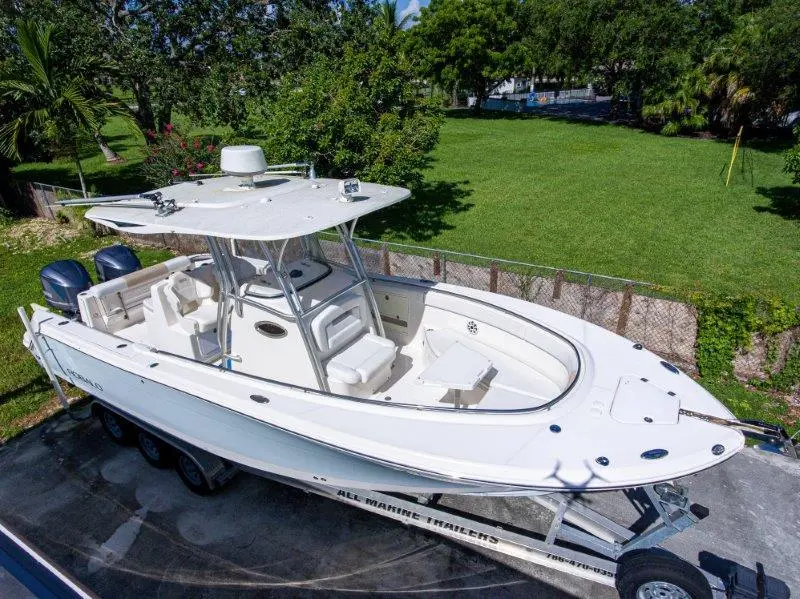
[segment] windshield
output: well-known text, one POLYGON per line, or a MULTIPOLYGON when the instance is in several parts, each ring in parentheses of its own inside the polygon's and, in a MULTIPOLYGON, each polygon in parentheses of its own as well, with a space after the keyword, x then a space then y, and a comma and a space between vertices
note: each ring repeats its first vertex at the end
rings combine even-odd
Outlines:
POLYGON ((273 263, 287 274, 295 290, 299 291, 325 278, 333 270, 314 235, 290 239, 264 242, 249 240, 233 240, 232 247, 234 256, 233 263, 237 281, 242 295, 269 299, 283 296, 283 291, 273 272, 269 257, 265 252, 269 252, 273 263))

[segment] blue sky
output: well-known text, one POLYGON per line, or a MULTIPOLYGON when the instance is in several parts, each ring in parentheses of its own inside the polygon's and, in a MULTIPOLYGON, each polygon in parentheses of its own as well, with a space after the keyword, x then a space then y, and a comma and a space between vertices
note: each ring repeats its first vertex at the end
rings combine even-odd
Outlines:
POLYGON ((420 6, 426 6, 430 0, 399 0, 398 5, 402 12, 403 17, 410 12, 414 13, 418 12, 420 6))

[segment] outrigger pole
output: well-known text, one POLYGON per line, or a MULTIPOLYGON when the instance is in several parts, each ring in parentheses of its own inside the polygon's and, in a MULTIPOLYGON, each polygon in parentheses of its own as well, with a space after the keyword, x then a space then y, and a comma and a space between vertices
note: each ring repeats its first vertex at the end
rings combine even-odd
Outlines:
POLYGON ((167 216, 179 210, 175 200, 171 199, 164 200, 161 192, 149 192, 145 193, 104 196, 87 199, 74 199, 58 201, 54 203, 61 206, 96 206, 105 205, 112 206, 119 205, 125 208, 155 208, 158 216, 167 216), (134 200, 138 199, 149 201, 149 203, 137 204, 133 203, 117 204, 120 202, 134 200))

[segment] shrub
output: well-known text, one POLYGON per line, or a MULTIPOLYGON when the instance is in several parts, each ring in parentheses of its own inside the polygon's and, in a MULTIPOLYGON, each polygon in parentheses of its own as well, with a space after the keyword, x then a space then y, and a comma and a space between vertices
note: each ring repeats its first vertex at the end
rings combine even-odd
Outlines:
POLYGON ((407 59, 395 49, 391 39, 372 39, 365 47, 347 44, 340 59, 321 56, 309 65, 284 77, 277 88, 274 99, 263 107, 254 124, 263 131, 266 142, 267 159, 271 162, 312 160, 320 174, 336 177, 356 176, 372 182, 407 185, 419 182, 427 154, 438 141, 441 117, 428 101, 419 97, 407 59))
POLYGON ((156 187, 162 187, 168 185, 172 182, 188 179, 193 174, 217 172, 219 168, 220 150, 217 140, 209 137, 202 137, 196 136, 190 139, 185 138, 179 134, 172 124, 167 124, 161 134, 149 130, 146 134, 150 142, 147 148, 148 154, 141 167, 144 177, 156 187))
MULTIPOLYGON (((787 152, 785 158, 784 171, 792 176, 793 182, 794 183, 800 184, 800 142, 787 152)), ((800 139, 800 125, 797 125, 794 130, 796 136, 800 139)))
POLYGON ((795 307, 779 299, 768 299, 752 296, 730 297, 696 294, 692 299, 698 310, 698 329, 696 343, 696 357, 698 369, 703 377, 716 377, 733 374, 732 364, 736 351, 749 348, 752 334, 757 333, 768 337, 800 324, 800 311, 795 307))

